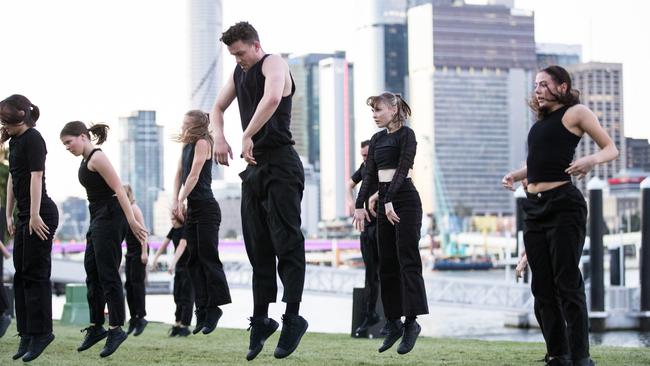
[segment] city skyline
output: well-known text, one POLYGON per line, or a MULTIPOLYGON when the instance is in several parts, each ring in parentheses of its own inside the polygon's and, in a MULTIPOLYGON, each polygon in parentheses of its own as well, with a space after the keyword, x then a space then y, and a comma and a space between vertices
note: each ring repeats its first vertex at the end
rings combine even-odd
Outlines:
MULTIPOLYGON (((24 17, 8 16, 0 25, 0 31, 11 36, 4 41, 12 56, 20 49, 21 58, 5 57, 0 61, 1 97, 14 93, 24 93, 43 110, 42 118, 37 127, 43 134, 48 145, 47 170, 58 174, 47 174, 48 190, 57 201, 69 196, 84 196, 83 188, 74 180, 78 161, 68 154, 57 139, 60 129, 66 121, 107 122, 113 127, 104 148, 115 166, 119 165, 118 118, 132 110, 145 109, 156 110, 160 123, 165 126, 165 186, 169 191, 180 150, 169 138, 177 131, 184 112, 187 91, 186 2, 162 2, 147 0, 134 2, 118 1, 99 3, 72 0, 57 2, 31 0, 20 2, 2 2, 0 9, 4 14, 30 14, 24 17), (74 6, 75 12, 63 11, 74 6)), ((643 47, 643 34, 650 34, 650 25, 643 21, 638 2, 622 1, 613 13, 611 2, 599 1, 515 1, 515 7, 535 11, 535 42, 540 43, 580 44, 583 48, 583 61, 623 62, 626 126, 626 137, 650 138, 639 90, 650 82, 650 75, 644 69, 650 54, 650 46, 643 47), (564 8, 565 13, 554 12, 553 6, 564 8)), ((350 48, 350 35, 356 22, 354 12, 340 12, 350 3, 337 0, 324 4, 284 0, 271 3, 244 0, 238 1, 227 0, 223 2, 223 28, 239 20, 247 19, 258 29, 265 51, 271 53, 329 53, 350 48), (280 22, 281 11, 291 11, 292 21, 280 22), (339 19, 336 27, 330 27, 331 19, 339 19)), ((227 113, 227 136, 234 152, 239 150, 241 129, 235 107, 227 113)), ((226 179, 237 181, 236 175, 245 165, 237 159, 226 171, 226 179)), ((228 76, 234 66, 234 59, 223 50, 224 78, 228 76)), ((355 108, 364 108, 357 99, 355 108)))

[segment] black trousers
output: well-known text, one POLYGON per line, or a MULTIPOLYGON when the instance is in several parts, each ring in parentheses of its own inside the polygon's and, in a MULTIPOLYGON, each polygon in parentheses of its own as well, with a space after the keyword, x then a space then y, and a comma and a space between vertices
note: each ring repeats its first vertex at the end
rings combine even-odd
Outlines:
POLYGON ((185 265, 177 265, 175 271, 173 292, 174 300, 176 305, 175 316, 175 320, 183 325, 189 326, 192 320, 194 301, 194 292, 190 275, 189 268, 185 265))
POLYGON ((47 212, 41 212, 41 217, 51 232, 46 240, 41 240, 35 233, 29 234, 29 217, 19 217, 16 223, 13 257, 15 270, 14 281, 14 293, 17 330, 20 335, 32 335, 47 334, 52 332, 52 297, 50 277, 51 273, 51 254, 53 237, 58 224, 58 213, 54 205, 54 209, 47 212))
POLYGON ((301 161, 292 146, 285 146, 255 155, 257 165, 253 166, 249 165, 240 175, 242 182, 242 191, 241 210, 243 235, 249 260, 253 269, 253 290, 254 304, 267 304, 276 301, 277 294, 276 269, 284 287, 283 302, 294 303, 301 301, 305 277, 305 254, 304 239, 301 229, 301 203, 304 186, 304 173, 301 161))
POLYGON ((525 222, 524 240, 527 255, 532 274, 531 290, 536 300, 548 354, 552 356, 570 355, 575 360, 589 357, 588 328, 588 315, 583 278, 579 269, 579 264, 585 239, 587 210, 584 198, 576 187, 569 183, 538 194, 528 194, 528 199, 524 202, 525 222))
POLYGON ((188 200, 188 215, 186 225, 186 234, 187 248, 190 254, 188 264, 195 293, 195 301, 198 310, 213 309, 221 305, 230 303, 231 299, 226 277, 218 254, 219 228, 221 220, 221 213, 217 201, 213 198, 206 200, 188 200))
POLYGON ((406 179, 392 200, 393 207, 401 222, 393 226, 386 218, 383 197, 388 187, 389 183, 379 183, 379 190, 378 214, 377 223, 377 234, 380 264, 379 268, 380 276, 381 295, 386 318, 393 319, 403 316, 414 316, 428 313, 428 305, 422 271, 422 263, 419 248, 420 233, 422 218, 422 206, 418 192, 410 179, 406 179))
POLYGON ((127 252, 125 256, 125 275, 126 279, 125 284, 126 297, 131 319, 146 317, 145 300, 145 288, 146 266, 141 260, 142 248, 140 242, 127 242, 127 252))
POLYGON ((4 276, 0 275, 0 315, 4 315, 8 310, 10 307, 9 301, 7 297, 3 281, 3 277, 4 276))
POLYGON ((366 311, 367 313, 374 312, 379 293, 379 254, 377 240, 377 229, 376 220, 374 220, 366 226, 360 236, 361 252, 365 267, 365 293, 366 311))
POLYGON ((91 324, 103 325, 105 321, 104 310, 106 304, 108 308, 110 326, 123 326, 125 319, 125 308, 123 287, 119 271, 122 255, 121 244, 126 234, 128 226, 126 218, 116 197, 110 199, 89 203, 90 217, 90 226, 86 237, 87 241, 84 259, 84 267, 86 272, 87 296, 91 324))

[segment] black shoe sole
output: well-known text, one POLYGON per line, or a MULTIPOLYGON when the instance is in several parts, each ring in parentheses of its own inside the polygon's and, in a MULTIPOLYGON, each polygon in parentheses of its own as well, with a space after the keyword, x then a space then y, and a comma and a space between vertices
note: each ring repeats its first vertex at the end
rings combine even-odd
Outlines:
POLYGON ((197 323, 197 324, 193 330, 192 329, 192 334, 196 334, 200 332, 203 328, 203 323, 197 323))
POLYGON ((12 356, 13 361, 23 357, 28 351, 30 341, 28 340, 24 350, 21 351, 19 346, 19 350, 12 356))
MULTIPOLYGON (((42 347, 38 350, 34 351, 28 350, 26 354, 23 356, 22 361, 25 362, 29 362, 34 360, 39 357, 42 353, 52 342, 55 338, 54 334, 50 334, 42 347)), ((35 340, 32 340, 32 344, 33 342, 35 340)))
POLYGON ((141 322, 140 325, 135 327, 134 331, 133 336, 138 336, 142 334, 148 323, 149 322, 141 318, 141 322))
POLYGON ((265 342, 268 338, 276 332, 279 326, 278 322, 274 322, 272 328, 269 328, 269 332, 263 338, 262 336, 261 344, 258 345, 258 348, 254 349, 249 349, 249 351, 245 358, 249 361, 250 361, 256 358, 262 350, 265 342))
POLYGON ((79 352, 82 352, 92 347, 99 342, 107 337, 108 333, 106 330, 102 335, 101 337, 94 338, 91 342, 90 344, 84 346, 83 344, 77 348, 78 353, 79 352))
POLYGON ((286 358, 287 357, 293 353, 297 348, 300 343, 302 337, 306 332, 308 328, 308 324, 305 320, 305 325, 297 339, 297 340, 294 346, 289 350, 283 350, 279 348, 276 347, 276 349, 274 353, 274 357, 278 359, 286 358))
POLYGON ((201 330, 203 334, 207 335, 208 334, 209 334, 215 330, 222 315, 223 315, 223 311, 222 310, 217 308, 218 309, 217 312, 218 315, 215 320, 213 325, 204 325, 203 329, 201 330))
POLYGON ((118 342, 114 349, 111 351, 107 353, 104 351, 108 351, 107 350, 105 346, 100 353, 100 357, 104 358, 109 356, 113 354, 128 337, 129 336, 125 334, 124 338, 118 342))
POLYGON ((394 339, 390 338, 390 334, 388 335, 387 336, 382 345, 378 350, 379 354, 380 353, 384 352, 392 347, 403 335, 403 331, 396 335, 395 334, 394 339))
POLYGON ((413 340, 413 344, 405 348, 406 347, 404 343, 404 338, 402 338, 402 341, 399 346, 397 350, 397 353, 402 355, 405 354, 409 353, 414 347, 418 337, 421 332, 421 326, 418 325, 417 331, 415 335, 415 339, 413 340))

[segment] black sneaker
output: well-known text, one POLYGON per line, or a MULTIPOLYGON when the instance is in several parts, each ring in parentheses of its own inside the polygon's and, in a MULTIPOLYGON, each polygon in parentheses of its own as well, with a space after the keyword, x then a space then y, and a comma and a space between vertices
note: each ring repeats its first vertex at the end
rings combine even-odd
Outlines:
POLYGON ((23 336, 19 335, 16 336, 20 338, 19 345, 17 352, 12 356, 13 360, 17 360, 17 359, 22 357, 27 353, 29 345, 31 341, 31 337, 26 335, 23 336))
POLYGON ((250 331, 250 335, 249 348, 246 357, 247 361, 253 360, 261 351, 265 342, 277 329, 279 325, 276 321, 267 317, 261 316, 259 317, 255 317, 249 318, 250 324, 248 331, 250 331))
POLYGON ((171 337, 179 336, 178 335, 180 327, 178 326, 173 326, 169 329, 168 334, 168 336, 171 337))
POLYGON ((197 319, 196 325, 192 332, 193 334, 197 334, 198 333, 203 329, 206 315, 206 311, 203 309, 200 310, 199 309, 195 310, 196 319, 197 319))
POLYGON ((215 329, 220 318, 223 314, 223 311, 217 307, 213 309, 206 309, 206 313, 205 318, 203 325, 202 333, 206 335, 210 333, 215 329))
POLYGON ((412 350, 416 342, 417 338, 421 331, 421 326, 414 319, 412 322, 407 322, 404 326, 404 330, 402 340, 399 345, 397 351, 400 354, 406 354, 412 350))
POLYGON ((385 351, 392 347, 394 343, 402 337, 404 330, 404 326, 400 319, 396 320, 387 320, 386 324, 386 328, 388 332, 381 347, 378 350, 380 353, 385 351))
POLYGON ((188 327, 178 327, 178 334, 176 334, 180 337, 186 337, 190 335, 191 333, 188 327))
POLYGON ((298 346, 302 337, 305 333, 308 327, 308 322, 302 317, 298 315, 288 314, 284 314, 282 317, 282 322, 283 324, 281 334, 276 348, 274 353, 274 357, 280 359, 289 356, 298 346))
POLYGON ((33 336, 29 345, 27 353, 23 356, 22 360, 25 362, 29 362, 39 357, 41 354, 47 347, 55 338, 53 333, 43 335, 39 336, 33 336))
POLYGON ((131 335, 134 330, 136 325, 135 322, 138 320, 136 319, 133 318, 129 319, 128 323, 127 332, 126 330, 127 335, 131 335))
POLYGON ((137 318, 135 322, 133 335, 135 336, 139 336, 144 330, 148 323, 148 321, 146 319, 142 318, 137 318))
POLYGON ((0 338, 4 336, 6 332, 6 331, 11 323, 11 316, 7 314, 3 314, 5 315, 0 316, 0 338))
POLYGON ((374 311, 369 313, 368 313, 362 322, 355 331, 355 336, 358 337, 362 336, 367 333, 370 327, 378 323, 381 319, 379 315, 375 312, 374 311))
POLYGON ((107 339, 104 347, 100 353, 100 357, 107 357, 114 353, 118 348, 124 340, 126 340, 128 336, 127 333, 122 330, 121 327, 118 327, 113 329, 109 329, 107 333, 108 333, 107 339))
POLYGON ((108 333, 102 326, 94 325, 88 327, 81 330, 81 332, 87 332, 82 343, 77 349, 78 353, 84 351, 88 349, 103 339, 107 337, 108 333))

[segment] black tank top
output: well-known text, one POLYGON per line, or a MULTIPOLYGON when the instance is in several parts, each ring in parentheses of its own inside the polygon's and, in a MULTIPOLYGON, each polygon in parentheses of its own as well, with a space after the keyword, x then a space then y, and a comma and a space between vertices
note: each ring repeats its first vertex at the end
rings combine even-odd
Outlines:
MULTIPOLYGON (((195 200, 202 200, 209 199, 214 197, 211 189, 212 175, 211 177, 212 165, 212 158, 205 161, 202 168, 197 182, 195 186, 188 196, 188 199, 195 200)), ((181 183, 184 184, 187 178, 190 173, 195 153, 195 147, 196 143, 187 144, 183 147, 182 158, 182 178, 181 183)))
MULTIPOLYGON (((291 75, 292 84, 291 94, 282 98, 276 110, 265 124, 252 138, 254 145, 254 154, 273 149, 286 145, 294 145, 290 129, 290 123, 292 103, 292 97, 295 91, 295 84, 291 75)), ((267 54, 258 62, 245 72, 238 64, 234 72, 234 80, 243 131, 247 128, 256 110, 258 105, 264 94, 265 78, 262 72, 262 66, 264 61, 269 55, 267 54)))
POLYGON ((568 130, 562 123, 562 119, 569 106, 564 106, 559 109, 548 114, 545 118, 534 123, 529 132, 528 137, 527 176, 529 183, 566 181, 571 181, 571 176, 565 171, 573 160, 575 149, 581 138, 568 130))
POLYGON ((96 151, 102 151, 98 148, 93 150, 92 150, 87 159, 82 160, 78 173, 78 177, 79 181, 86 190, 89 202, 94 202, 110 198, 116 194, 108 185, 102 176, 98 172, 90 171, 87 166, 89 161, 96 151))

